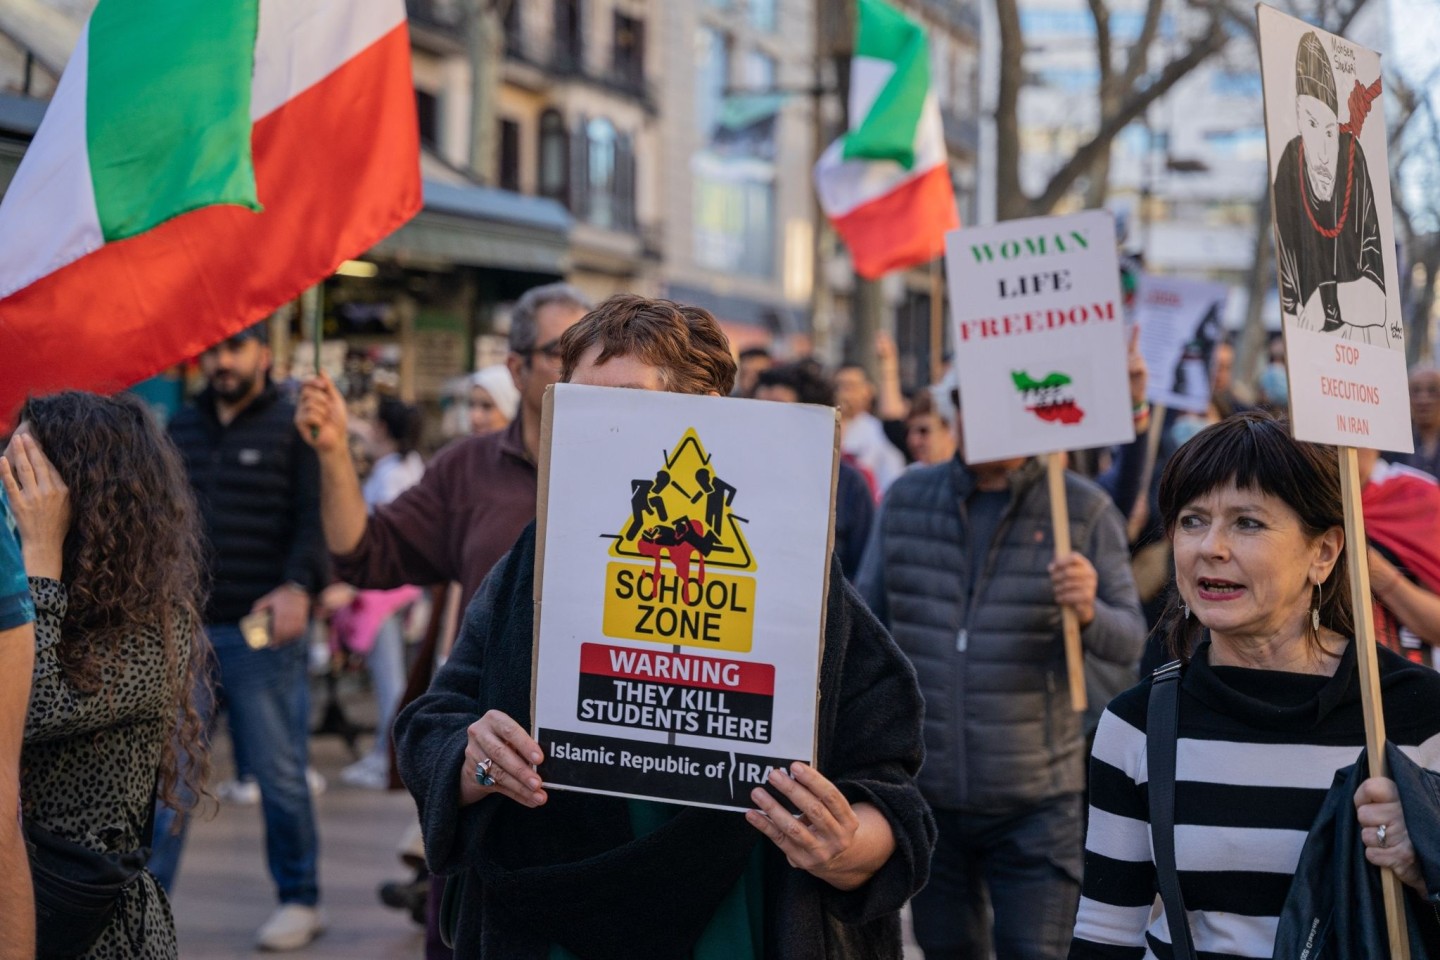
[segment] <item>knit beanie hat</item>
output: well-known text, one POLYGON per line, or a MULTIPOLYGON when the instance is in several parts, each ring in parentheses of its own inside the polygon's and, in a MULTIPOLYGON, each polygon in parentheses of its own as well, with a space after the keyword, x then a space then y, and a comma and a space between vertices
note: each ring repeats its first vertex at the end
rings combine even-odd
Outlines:
POLYGON ((1331 111, 1338 114, 1338 103, 1332 67, 1323 45, 1314 32, 1307 32, 1301 39, 1297 50, 1296 67, 1296 96, 1308 95, 1326 104, 1331 111))

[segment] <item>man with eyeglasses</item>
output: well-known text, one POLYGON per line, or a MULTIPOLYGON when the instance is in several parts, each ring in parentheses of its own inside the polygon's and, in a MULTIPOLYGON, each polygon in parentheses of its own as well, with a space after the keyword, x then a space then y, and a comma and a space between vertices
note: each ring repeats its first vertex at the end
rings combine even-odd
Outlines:
POLYGON ((583 294, 568 284, 553 284, 531 289, 513 307, 507 363, 521 395, 520 415, 502 432, 458 440, 437 455, 418 484, 369 515, 348 447, 346 405, 335 386, 321 374, 303 385, 295 419, 301 436, 318 451, 321 468, 321 510, 325 536, 339 579, 363 589, 387 589, 409 584, 427 585, 458 581, 466 604, 488 572, 535 515, 541 411, 545 389, 559 379, 558 340, 591 306, 583 294))

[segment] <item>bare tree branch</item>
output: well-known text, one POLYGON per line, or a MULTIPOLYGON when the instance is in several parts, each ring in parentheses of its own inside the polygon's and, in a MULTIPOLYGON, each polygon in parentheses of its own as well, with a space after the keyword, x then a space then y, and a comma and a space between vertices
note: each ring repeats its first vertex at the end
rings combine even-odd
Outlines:
POLYGON ((1031 212, 1036 215, 1049 213, 1075 183, 1091 166, 1102 151, 1108 151, 1114 138, 1152 103, 1167 92, 1181 79, 1222 48, 1228 39, 1219 17, 1213 19, 1206 34, 1194 41, 1183 56, 1169 63, 1157 78, 1143 89, 1131 92, 1115 112, 1102 120, 1100 128, 1051 178, 1042 194, 1030 203, 1031 212))
POLYGON ((1120 82, 1120 89, 1130 91, 1145 73, 1147 69, 1149 49, 1155 39, 1163 12, 1164 0, 1149 0, 1145 17, 1140 34, 1130 49, 1126 68, 1120 82))

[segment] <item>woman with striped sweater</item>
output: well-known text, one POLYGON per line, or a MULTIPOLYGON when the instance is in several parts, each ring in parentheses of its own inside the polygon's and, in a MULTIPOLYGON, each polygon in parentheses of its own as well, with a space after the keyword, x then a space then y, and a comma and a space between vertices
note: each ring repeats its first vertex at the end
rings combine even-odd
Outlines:
MULTIPOLYGON (((1241 413, 1204 430, 1175 453, 1162 477, 1159 500, 1162 519, 1174 547, 1178 609, 1169 628, 1173 655, 1189 657, 1180 685, 1174 835, 1180 885, 1196 951, 1205 959, 1271 957, 1278 920, 1304 841, 1337 770, 1353 763, 1365 743, 1347 578, 1340 485, 1334 451, 1292 440, 1283 424, 1262 415, 1241 413)), ((1084 886, 1070 957, 1074 960, 1170 958, 1169 921, 1151 915, 1158 891, 1148 818, 1146 718, 1151 683, 1148 679, 1112 701, 1100 724, 1093 752, 1084 886)), ((1440 770, 1440 675, 1378 648, 1388 735, 1405 753, 1427 768, 1440 770)), ((1365 781, 1354 799, 1369 863, 1391 868, 1417 897, 1427 896, 1393 782, 1375 777, 1365 781)))

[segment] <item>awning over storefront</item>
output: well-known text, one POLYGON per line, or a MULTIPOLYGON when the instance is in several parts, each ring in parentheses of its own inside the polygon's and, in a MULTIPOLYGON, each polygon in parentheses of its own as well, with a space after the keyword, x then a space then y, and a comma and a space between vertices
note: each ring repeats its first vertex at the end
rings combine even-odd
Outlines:
POLYGON ((427 178, 424 183, 424 208, 419 215, 372 250, 373 255, 390 257, 403 264, 454 264, 562 275, 569 269, 569 234, 573 219, 559 202, 481 186, 446 184, 427 178))

